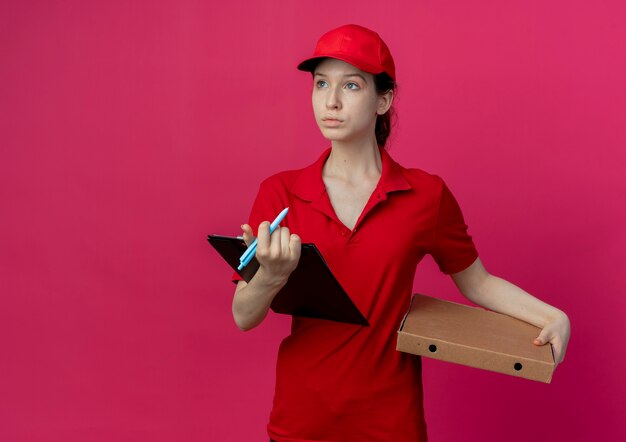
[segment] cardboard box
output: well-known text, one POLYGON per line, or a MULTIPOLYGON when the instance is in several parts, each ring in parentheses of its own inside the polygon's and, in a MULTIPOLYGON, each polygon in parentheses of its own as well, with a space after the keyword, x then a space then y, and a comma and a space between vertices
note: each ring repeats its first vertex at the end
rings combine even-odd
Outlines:
POLYGON ((539 334, 540 329, 532 325, 503 314, 416 294, 413 298, 411 306, 398 331, 397 350, 413 354, 511 375, 541 382, 550 383, 555 366, 551 345, 537 346, 532 343, 539 334))

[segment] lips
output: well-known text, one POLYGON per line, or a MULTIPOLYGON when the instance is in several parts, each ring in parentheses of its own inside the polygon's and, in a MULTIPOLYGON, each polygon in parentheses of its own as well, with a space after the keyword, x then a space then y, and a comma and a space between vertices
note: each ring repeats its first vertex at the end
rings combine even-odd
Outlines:
POLYGON ((325 117, 327 118, 323 118, 322 121, 326 127, 336 127, 340 125, 343 121, 339 119, 330 117, 325 117))

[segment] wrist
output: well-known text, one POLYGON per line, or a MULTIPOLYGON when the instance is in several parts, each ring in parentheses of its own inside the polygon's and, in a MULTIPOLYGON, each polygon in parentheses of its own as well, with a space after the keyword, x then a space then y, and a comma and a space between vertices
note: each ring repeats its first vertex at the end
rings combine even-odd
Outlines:
POLYGON ((257 279, 258 284, 262 285, 268 289, 277 291, 281 289, 286 283, 288 279, 288 276, 285 276, 273 274, 264 268, 266 267, 260 266, 254 278, 257 279))
POLYGON ((548 324, 554 323, 557 322, 568 322, 569 320, 568 316, 562 311, 554 307, 554 311, 550 312, 550 314, 545 318, 544 322, 544 326, 548 324))

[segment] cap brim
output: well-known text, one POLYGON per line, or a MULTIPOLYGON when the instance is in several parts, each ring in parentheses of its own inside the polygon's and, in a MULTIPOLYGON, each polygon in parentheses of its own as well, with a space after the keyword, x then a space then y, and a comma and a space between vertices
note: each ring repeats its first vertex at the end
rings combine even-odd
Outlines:
POLYGON ((379 68, 366 64, 361 61, 347 55, 341 54, 334 54, 330 55, 321 55, 302 61, 297 67, 300 71, 313 72, 318 64, 325 58, 334 58, 343 61, 352 65, 365 72, 367 72, 376 75, 385 71, 379 68))
POLYGON ((298 64, 297 69, 302 71, 309 72, 313 72, 318 63, 324 58, 327 58, 325 57, 316 57, 305 60, 298 64))

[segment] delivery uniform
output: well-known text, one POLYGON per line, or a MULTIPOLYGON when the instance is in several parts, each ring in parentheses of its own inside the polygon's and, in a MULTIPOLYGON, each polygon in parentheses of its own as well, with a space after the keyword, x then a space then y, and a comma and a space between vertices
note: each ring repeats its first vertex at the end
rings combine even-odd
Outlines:
POLYGON ((339 282, 371 325, 360 326, 324 320, 293 317, 291 332, 281 343, 278 354, 275 397, 268 427, 268 435, 277 442, 326 441, 332 442, 373 441, 415 442, 427 440, 423 409, 421 374, 421 358, 395 351, 397 331, 410 302, 416 266, 426 253, 432 255, 442 272, 450 274, 465 270, 478 256, 457 203, 441 178, 416 169, 407 169, 397 163, 381 148, 382 176, 352 231, 336 217, 322 179, 323 166, 330 153, 329 147, 315 163, 303 169, 279 173, 263 181, 251 212, 250 223, 255 233, 261 221, 271 220, 287 206, 290 212, 281 224, 300 236, 303 243, 315 243, 339 282))

